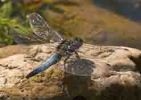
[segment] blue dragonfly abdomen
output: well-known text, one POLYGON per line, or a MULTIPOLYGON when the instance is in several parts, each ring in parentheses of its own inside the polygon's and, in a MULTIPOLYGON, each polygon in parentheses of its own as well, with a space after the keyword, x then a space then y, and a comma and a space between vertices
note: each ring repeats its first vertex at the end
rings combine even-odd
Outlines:
POLYGON ((54 54, 48 59, 46 61, 36 68, 25 77, 28 78, 29 78, 41 72, 42 72, 50 67, 50 66, 55 64, 61 60, 62 56, 60 54, 56 53, 54 54))

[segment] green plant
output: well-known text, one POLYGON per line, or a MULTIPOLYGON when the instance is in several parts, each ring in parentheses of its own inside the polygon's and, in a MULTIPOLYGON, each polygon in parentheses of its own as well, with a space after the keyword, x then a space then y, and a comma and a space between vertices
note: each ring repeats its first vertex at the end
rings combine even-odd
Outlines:
POLYGON ((14 9, 12 5, 12 1, 10 0, 5 1, 0 8, 0 13, 1 11, 0 16, 0 43, 7 44, 12 44, 14 40, 13 39, 12 34, 16 33, 20 33, 20 34, 24 35, 28 33, 29 33, 29 29, 28 28, 23 26, 23 25, 19 23, 19 19, 14 17, 12 18, 11 16, 14 10, 14 9))

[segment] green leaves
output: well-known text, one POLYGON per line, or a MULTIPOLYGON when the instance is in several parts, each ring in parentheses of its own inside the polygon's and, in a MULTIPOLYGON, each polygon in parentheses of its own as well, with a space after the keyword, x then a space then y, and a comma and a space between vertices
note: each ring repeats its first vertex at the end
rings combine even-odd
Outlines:
POLYGON ((11 32, 14 32, 22 35, 26 35, 30 33, 30 29, 23 26, 17 21, 19 20, 13 19, 0 17, 0 43, 10 44, 14 43, 12 42, 13 40, 11 39, 13 39, 11 34, 15 34, 11 32))
POLYGON ((12 14, 16 12, 14 12, 15 10, 15 9, 12 4, 12 0, 8 0, 4 2, 0 8, 0 13, 1 11, 0 16, 0 43, 5 44, 13 44, 14 40, 12 39, 14 39, 12 35, 13 34, 17 33, 23 35, 23 36, 28 34, 31 32, 29 31, 30 29, 22 25, 22 24, 26 22, 20 22, 19 18, 20 20, 19 16, 17 17, 12 17, 12 14))

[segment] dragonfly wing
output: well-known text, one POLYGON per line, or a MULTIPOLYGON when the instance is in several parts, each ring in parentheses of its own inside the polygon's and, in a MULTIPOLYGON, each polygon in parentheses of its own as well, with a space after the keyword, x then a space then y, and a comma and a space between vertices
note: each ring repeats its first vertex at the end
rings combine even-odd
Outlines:
POLYGON ((69 62, 68 62, 65 64, 61 64, 59 67, 60 69, 67 73, 79 76, 99 76, 104 72, 102 71, 101 70, 101 69, 105 70, 105 68, 109 68, 109 64, 108 66, 107 63, 98 59, 86 60, 88 59, 80 59, 76 60, 73 61, 69 62))
POLYGON ((67 73, 79 76, 91 76, 94 71, 95 66, 92 62, 88 61, 87 61, 84 59, 80 59, 76 60, 76 58, 74 61, 74 59, 71 61, 67 61, 67 63, 65 64, 61 64, 59 67, 60 69, 67 73))
POLYGON ((33 29, 34 35, 35 35, 39 38, 49 42, 51 40, 55 41, 56 42, 61 42, 63 39, 61 35, 50 27, 43 17, 38 14, 39 13, 32 13, 28 15, 27 16, 27 17, 29 21, 32 31, 33 29))

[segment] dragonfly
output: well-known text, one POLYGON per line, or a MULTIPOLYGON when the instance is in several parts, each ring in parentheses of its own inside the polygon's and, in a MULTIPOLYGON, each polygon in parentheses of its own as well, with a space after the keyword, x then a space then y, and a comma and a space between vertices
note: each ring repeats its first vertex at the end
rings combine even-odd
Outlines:
POLYGON ((59 44, 56 48, 56 52, 41 64, 34 69, 29 73, 26 76, 26 78, 30 78, 46 70, 53 65, 57 63, 63 58, 65 58, 64 63, 69 59, 71 55, 75 54, 78 59, 80 59, 80 57, 77 51, 78 51, 79 48, 83 45, 83 41, 82 39, 78 37, 74 37, 73 39, 65 39, 60 35, 62 34, 60 34, 49 26, 46 20, 39 14, 35 12, 33 13, 32 13, 28 15, 27 16, 31 29, 32 29, 35 36, 44 41, 50 42, 51 41, 55 42, 59 42, 59 44))

